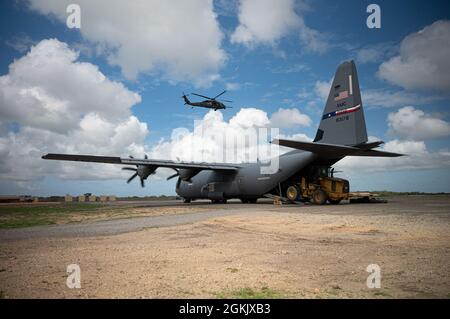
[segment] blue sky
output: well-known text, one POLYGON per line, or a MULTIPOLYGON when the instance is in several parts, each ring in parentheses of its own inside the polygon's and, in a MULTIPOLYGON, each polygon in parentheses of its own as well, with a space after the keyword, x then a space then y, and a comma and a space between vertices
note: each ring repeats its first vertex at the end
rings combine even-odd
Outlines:
MULTIPOLYGON (((5 159, 0 170, 0 194, 22 193, 40 195, 93 192, 125 195, 174 194, 174 181, 166 182, 163 175, 148 182, 149 187, 142 189, 135 183, 127 185, 117 169, 87 173, 86 169, 97 170, 96 166, 84 166, 81 174, 79 166, 40 166, 39 151, 45 152, 54 144, 55 152, 61 149, 87 151, 97 149, 107 153, 108 138, 91 141, 83 148, 82 134, 75 132, 80 123, 68 120, 67 133, 49 120, 36 121, 20 114, 14 95, 40 85, 30 79, 20 84, 22 77, 8 68, 28 55, 30 48, 50 39, 57 41, 41 47, 64 55, 71 50, 80 54, 70 65, 84 62, 96 67, 111 82, 124 84, 119 93, 126 94, 126 111, 117 105, 116 116, 107 119, 112 126, 118 126, 131 116, 137 118, 129 132, 139 130, 136 146, 131 146, 128 135, 123 149, 109 148, 124 156, 131 150, 144 150, 154 156, 167 154, 153 147, 165 141, 170 145, 172 131, 180 126, 192 131, 194 120, 203 120, 208 110, 185 108, 180 97, 183 91, 214 95, 228 88, 225 98, 231 99, 233 108, 222 111, 222 122, 227 123, 243 109, 251 108, 265 113, 269 119, 282 108, 296 111, 312 119, 310 126, 301 123, 280 128, 285 135, 303 134, 313 138, 324 106, 323 96, 339 62, 355 58, 363 97, 368 134, 387 142, 387 147, 400 147, 407 152, 420 153, 392 164, 353 159, 342 164, 343 176, 348 177, 354 190, 450 191, 448 106, 450 99, 449 62, 445 63, 439 53, 449 52, 450 42, 449 17, 450 5, 449 1, 376 1, 381 8, 382 29, 369 29, 366 25, 366 6, 374 1, 340 1, 264 1, 260 3, 261 10, 256 15, 251 5, 238 1, 194 1, 197 11, 184 12, 176 4, 172 9, 154 3, 139 14, 151 16, 142 34, 133 33, 120 37, 120 30, 108 32, 103 30, 93 17, 103 12, 104 16, 98 20, 139 31, 133 15, 126 21, 127 9, 124 1, 123 19, 113 13, 121 4, 108 6, 101 1, 80 2, 82 30, 70 29, 65 25, 64 1, 1 1, 0 6, 0 76, 5 80, 1 83, 0 153, 5 159), (152 12, 153 8, 161 15, 168 13, 166 26, 163 18, 154 28, 163 26, 161 35, 172 37, 159 39, 152 35, 152 12), (217 15, 203 24, 196 15, 202 8, 217 15), (40 134, 45 135, 48 140, 46 147, 37 142, 23 145, 40 134), (421 63, 435 67, 437 74, 426 74, 430 69, 420 70, 421 63), (191 22, 176 24, 177 15, 187 15, 191 22), (420 54, 425 46, 430 49, 430 57, 420 54), (240 25, 245 31, 245 37, 236 32, 240 25), (263 16, 279 9, 280 15, 263 16), (140 131, 143 123, 147 124, 147 132, 140 131), (143 56, 135 53, 142 46, 143 56), (274 25, 265 32, 265 26, 270 23, 274 25), (58 43, 68 44, 63 49, 58 43), (132 75, 126 70, 136 70, 132 75), (147 66, 146 55, 151 64, 147 66), (139 99, 131 96, 138 93, 139 99)), ((71 106, 79 99, 64 101, 65 87, 58 88, 58 96, 51 96, 48 84, 43 85, 37 92, 47 92, 46 98, 36 97, 28 106, 48 111, 56 98, 72 112, 71 106)), ((42 82, 53 83, 44 76, 71 76, 44 72, 42 82)), ((74 117, 86 117, 87 111, 74 111, 74 117)), ((33 55, 23 62, 32 64, 33 55)), ((104 97, 105 104, 112 98, 104 97)))

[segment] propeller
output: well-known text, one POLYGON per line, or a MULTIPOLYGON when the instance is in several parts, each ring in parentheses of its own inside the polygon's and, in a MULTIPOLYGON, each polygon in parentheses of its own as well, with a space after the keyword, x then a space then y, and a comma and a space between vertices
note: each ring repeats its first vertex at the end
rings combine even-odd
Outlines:
MULTIPOLYGON (((129 179, 128 177, 127 183, 129 183, 135 178, 139 175, 141 187, 145 187, 145 183, 144 180, 150 175, 154 174, 156 167, 148 165, 138 165, 140 164, 136 165, 136 168, 128 167, 123 167, 122 170, 133 171, 134 173, 129 179)), ((143 158, 148 159, 147 153, 143 158)), ((130 155, 129 158, 133 159, 134 157, 130 155)))
POLYGON ((175 168, 172 169, 175 170, 176 173, 166 178, 168 179, 166 179, 167 181, 180 175, 179 170, 175 168))
POLYGON ((192 182, 191 178, 198 174, 201 170, 202 169, 182 169, 172 168, 176 173, 166 178, 169 180, 178 176, 180 179, 181 180, 186 181, 190 183, 192 182))

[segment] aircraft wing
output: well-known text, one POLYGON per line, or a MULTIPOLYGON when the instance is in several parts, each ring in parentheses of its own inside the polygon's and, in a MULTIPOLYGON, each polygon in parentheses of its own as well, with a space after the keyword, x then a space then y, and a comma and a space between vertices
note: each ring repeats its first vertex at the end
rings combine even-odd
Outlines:
POLYGON ((181 162, 168 160, 142 159, 101 156, 83 155, 61 154, 56 154, 50 153, 42 156, 43 159, 50 160, 76 161, 83 162, 106 163, 112 164, 135 165, 147 165, 157 167, 175 168, 184 169, 200 169, 207 170, 230 171, 235 171, 242 167, 236 164, 218 163, 185 162, 181 162))
POLYGON ((308 151, 314 153, 321 155, 341 157, 342 156, 363 156, 386 157, 397 157, 402 156, 405 154, 400 154, 370 149, 381 144, 381 142, 371 143, 365 144, 361 144, 356 147, 341 145, 298 141, 282 139, 274 139, 272 143, 291 148, 308 151))

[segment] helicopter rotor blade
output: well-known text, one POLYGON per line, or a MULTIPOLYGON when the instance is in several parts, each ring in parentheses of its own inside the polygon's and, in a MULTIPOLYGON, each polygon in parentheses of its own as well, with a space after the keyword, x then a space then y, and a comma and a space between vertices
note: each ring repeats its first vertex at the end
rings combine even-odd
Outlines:
POLYGON ((226 91, 225 89, 224 91, 219 94, 213 98, 212 97, 213 100, 217 99, 217 98, 227 92, 226 91))
POLYGON ((214 99, 206 96, 194 93, 190 93, 193 95, 194 95, 205 98, 209 100, 213 100, 214 99))
POLYGON ((226 103, 231 103, 234 101, 227 100, 219 99, 219 101, 228 102, 226 103))

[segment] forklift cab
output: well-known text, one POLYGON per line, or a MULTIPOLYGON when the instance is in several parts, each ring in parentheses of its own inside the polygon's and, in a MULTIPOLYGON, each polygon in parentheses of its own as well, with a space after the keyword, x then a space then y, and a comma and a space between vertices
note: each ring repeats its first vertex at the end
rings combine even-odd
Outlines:
POLYGON ((332 171, 335 170, 330 167, 318 167, 318 171, 319 177, 332 177, 332 171))
POLYGON ((327 166, 312 166, 310 172, 309 177, 310 181, 316 181, 320 178, 333 178, 334 172, 334 168, 327 166))

